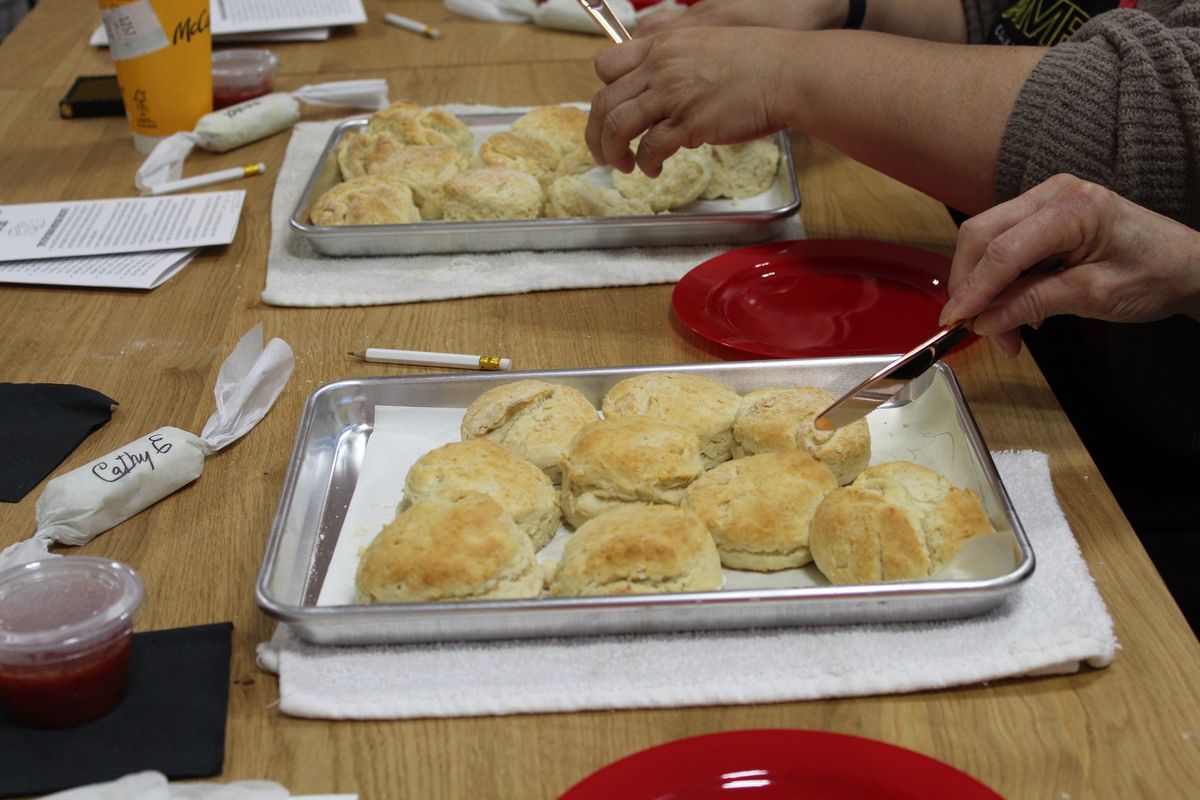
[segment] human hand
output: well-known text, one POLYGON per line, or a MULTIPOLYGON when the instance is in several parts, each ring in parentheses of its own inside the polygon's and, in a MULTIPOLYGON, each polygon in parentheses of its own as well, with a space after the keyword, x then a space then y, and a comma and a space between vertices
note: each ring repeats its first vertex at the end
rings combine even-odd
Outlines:
POLYGON ((960 229, 949 280, 950 300, 942 311, 942 324, 973 318, 972 328, 980 335, 994 337, 1004 352, 1014 357, 1021 349, 1018 327, 1023 324, 1037 326, 1048 316, 1066 314, 1118 322, 1146 322, 1181 313, 1200 316, 1200 232, 1137 205, 1104 188, 1069 175, 1056 175, 1025 193, 967 220, 960 229), (1044 258, 1056 255, 1065 257, 1065 269, 1040 277, 1021 277, 1021 272, 1044 258))
POLYGON ((585 140, 597 162, 629 173, 637 165, 647 176, 658 177, 663 161, 681 147, 694 147, 703 143, 728 144, 761 137, 786 127, 775 110, 781 73, 780 66, 788 49, 787 33, 764 28, 689 28, 624 43, 601 51, 594 61, 597 74, 607 85, 592 98, 585 140), (644 131, 635 160, 628 143, 644 131))
POLYGON ((814 30, 840 27, 845 20, 847 11, 847 0, 705 0, 684 8, 674 8, 653 12, 639 19, 635 34, 639 38, 645 38, 661 31, 690 27, 771 27, 793 30, 814 30))

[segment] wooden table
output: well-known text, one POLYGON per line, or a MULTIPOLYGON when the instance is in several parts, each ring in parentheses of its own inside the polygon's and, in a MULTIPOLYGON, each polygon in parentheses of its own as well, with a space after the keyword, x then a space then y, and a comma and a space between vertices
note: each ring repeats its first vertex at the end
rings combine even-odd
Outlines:
MULTIPOLYGON (((714 361, 702 342, 680 335, 669 308, 671 286, 552 292, 371 308, 281 309, 263 305, 272 179, 266 176, 237 184, 249 193, 235 243, 206 250, 185 271, 150 293, 4 285, 0 290, 0 381, 78 383, 120 400, 111 422, 83 443, 58 472, 85 463, 164 424, 198 432, 213 408, 211 391, 218 366, 235 342, 256 323, 290 343, 296 354, 296 371, 273 411, 244 440, 209 459, 202 479, 72 553, 111 556, 139 569, 149 589, 144 630, 232 620, 235 626, 224 779, 276 779, 297 793, 356 792, 366 800, 409 798, 551 798, 605 763, 666 740, 713 731, 762 727, 810 728, 863 735, 917 750, 976 776, 1008 798, 1186 797, 1200 788, 1200 647, 1029 355, 1008 361, 977 345, 950 359, 991 449, 1032 448, 1049 452, 1057 494, 1113 618, 1122 648, 1108 669, 897 696, 765 705, 383 722, 327 722, 283 717, 275 708, 277 681, 254 664, 254 648, 274 627, 254 604, 253 587, 304 399, 319 384, 351 375, 421 373, 422 369, 347 364, 347 344, 395 341, 420 349, 512 354, 524 369, 714 361)), ((280 89, 353 76, 388 78, 393 98, 408 96, 424 104, 475 102, 508 105, 587 100, 598 86, 590 61, 603 40, 520 25, 486 25, 454 16, 433 0, 367 0, 371 22, 319 44, 281 44, 280 89), (445 37, 433 42, 379 22, 385 8, 438 25, 445 37)), ((105 53, 85 44, 99 17, 85 0, 43 0, 0 48, 0 139, 5 157, 0 196, 4 203, 128 196, 139 160, 121 119, 61 120, 55 106, 76 75, 112 72, 105 53)), ((955 231, 942 206, 803 136, 794 137, 806 228, 812 237, 859 237, 951 252, 955 231)), ((282 163, 286 133, 206 162, 201 171, 263 160, 271 173, 282 163)), ((32 534, 39 486, 21 502, 0 507, 0 546, 32 534)))

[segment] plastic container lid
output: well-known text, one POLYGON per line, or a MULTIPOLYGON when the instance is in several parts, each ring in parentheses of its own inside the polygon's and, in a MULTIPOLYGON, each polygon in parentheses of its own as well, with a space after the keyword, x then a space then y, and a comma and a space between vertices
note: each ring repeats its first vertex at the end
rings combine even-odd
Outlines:
POLYGON ((262 49, 238 49, 212 52, 213 85, 214 95, 225 93, 240 93, 250 90, 260 90, 260 95, 272 91, 274 75, 279 65, 279 58, 273 51, 262 49))
POLYGON ((144 597, 143 581, 133 569, 122 563, 98 557, 68 556, 33 562, 0 572, 0 662, 20 661, 34 654, 51 654, 70 659, 108 641, 119 631, 129 626, 144 597))

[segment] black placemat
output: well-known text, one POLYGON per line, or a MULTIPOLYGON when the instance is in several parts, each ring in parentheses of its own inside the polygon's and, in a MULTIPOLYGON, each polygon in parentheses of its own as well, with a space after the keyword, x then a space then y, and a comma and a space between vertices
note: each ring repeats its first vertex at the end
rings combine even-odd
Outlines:
POLYGON ((53 470, 91 433, 109 421, 115 401, 92 389, 65 384, 24 384, 0 383, 0 451, 6 455, 0 460, 0 501, 16 503, 53 470))
POLYGON ((0 797, 46 793, 116 778, 142 770, 158 770, 171 779, 214 776, 222 771, 228 697, 232 623, 226 622, 207 625, 134 634, 128 693, 118 708, 100 719, 70 729, 46 730, 16 725, 0 707, 0 797))

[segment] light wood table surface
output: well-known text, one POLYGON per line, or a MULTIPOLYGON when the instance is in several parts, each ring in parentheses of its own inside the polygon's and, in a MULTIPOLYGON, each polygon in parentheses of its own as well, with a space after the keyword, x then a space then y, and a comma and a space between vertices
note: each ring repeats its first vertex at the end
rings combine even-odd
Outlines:
MULTIPOLYGON (((713 361, 718 357, 671 322, 670 285, 541 293, 369 308, 280 309, 263 304, 272 174, 281 164, 287 133, 222 156, 193 157, 186 174, 263 160, 270 175, 237 183, 248 195, 235 243, 205 250, 180 274, 150 293, 0 285, 0 381, 74 383, 96 389, 120 401, 111 422, 86 440, 55 474, 87 462, 165 424, 198 432, 213 409, 212 388, 218 366, 235 342, 256 323, 289 343, 296 353, 296 372, 271 413, 243 440, 209 459, 201 479, 72 553, 108 556, 129 563, 143 575, 149 592, 143 630, 232 620, 235 626, 225 764, 221 780, 260 778, 280 781, 296 793, 356 792, 365 800, 405 798, 553 798, 603 764, 657 743, 706 732, 763 727, 807 728, 863 735, 913 749, 968 772, 1008 798, 1184 798, 1200 794, 1200 647, 1029 355, 1008 362, 981 343, 949 359, 991 450, 1032 448, 1050 453, 1055 489, 1115 623, 1121 647, 1112 666, 1068 676, 1013 680, 908 695, 765 705, 382 722, 327 722, 285 717, 275 707, 277 680, 254 666, 254 648, 274 627, 254 604, 253 587, 304 400, 324 382, 351 376, 421 374, 428 369, 349 364, 343 355, 349 347, 396 341, 419 349, 510 354, 522 370, 713 361)), ((603 39, 518 25, 488 25, 453 16, 434 0, 367 0, 370 22, 321 43, 275 45, 283 60, 278 89, 349 77, 385 77, 395 97, 408 96, 424 104, 471 102, 511 105, 587 100, 599 85, 590 64, 603 39), (446 36, 434 42, 379 22, 385 8, 437 25, 446 36)), ((76 75, 112 72, 106 54, 85 45, 99 15, 87 0, 43 0, 0 48, 0 203, 129 196, 139 157, 121 119, 59 119, 56 104, 76 75)), ((808 235, 863 238, 951 252, 955 231, 942 206, 804 136, 793 137, 808 235)), ((19 503, 0 506, 0 547, 32 534, 39 486, 19 503)))

